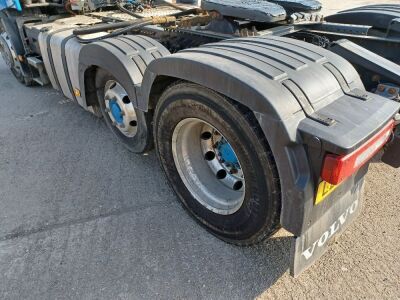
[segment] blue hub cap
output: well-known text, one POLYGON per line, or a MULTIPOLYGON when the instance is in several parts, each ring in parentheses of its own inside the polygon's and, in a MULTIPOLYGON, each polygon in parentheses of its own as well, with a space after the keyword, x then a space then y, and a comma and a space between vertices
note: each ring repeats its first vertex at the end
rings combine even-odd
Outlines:
POLYGON ((229 143, 223 138, 218 144, 217 148, 220 155, 221 160, 223 160, 225 164, 235 168, 237 169, 241 168, 237 157, 234 152, 234 151, 229 143))
POLYGON ((110 100, 109 102, 109 106, 111 113, 115 120, 118 124, 123 124, 123 120, 122 111, 120 107, 116 101, 117 100, 110 100))

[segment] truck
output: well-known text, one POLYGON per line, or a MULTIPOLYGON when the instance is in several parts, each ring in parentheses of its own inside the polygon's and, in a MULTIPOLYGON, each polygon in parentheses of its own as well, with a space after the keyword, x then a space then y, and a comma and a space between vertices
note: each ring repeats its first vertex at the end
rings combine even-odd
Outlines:
POLYGON ((0 0, 0 48, 3 59, 17 80, 27 86, 48 84, 89 112, 103 119, 119 143, 134 153, 146 153, 154 148, 168 180, 182 205, 197 222, 220 239, 238 246, 250 246, 270 237, 282 227, 292 235, 291 275, 298 276, 324 254, 330 242, 356 219, 362 207, 364 179, 372 160, 377 158, 397 169, 400 165, 400 5, 381 4, 358 7, 327 16, 321 15, 321 3, 314 0, 204 0, 198 5, 165 1, 127 0, 0 0))

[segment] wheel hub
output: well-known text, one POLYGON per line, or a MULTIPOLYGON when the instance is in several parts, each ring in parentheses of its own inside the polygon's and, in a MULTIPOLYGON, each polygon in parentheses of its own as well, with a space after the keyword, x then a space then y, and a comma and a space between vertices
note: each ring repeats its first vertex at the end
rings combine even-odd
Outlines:
POLYGON ((122 111, 118 104, 116 100, 110 100, 109 105, 111 112, 112 115, 118 124, 123 124, 123 120, 122 111))
POLYGON ((218 144, 217 148, 216 149, 219 155, 218 155, 220 162, 229 168, 234 168, 238 169, 240 168, 237 156, 235 154, 230 144, 223 138, 218 144))
POLYGON ((181 178, 186 187, 197 201, 212 212, 223 215, 229 215, 234 213, 239 210, 243 203, 245 194, 245 180, 239 160, 234 150, 226 138, 215 128, 206 122, 196 118, 188 118, 180 122, 176 127, 173 134, 172 148, 174 157, 174 161, 181 178))
POLYGON ((105 89, 105 110, 109 117, 113 125, 124 135, 128 137, 134 137, 137 132, 137 118, 134 106, 130 100, 126 91, 120 84, 113 80, 111 80, 106 82, 105 89))

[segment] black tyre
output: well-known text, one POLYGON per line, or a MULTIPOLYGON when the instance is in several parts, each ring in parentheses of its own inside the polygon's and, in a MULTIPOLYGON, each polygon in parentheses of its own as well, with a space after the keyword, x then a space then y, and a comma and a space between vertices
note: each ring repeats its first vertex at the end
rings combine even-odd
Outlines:
POLYGON ((249 245, 259 242, 273 234, 279 227, 280 209, 281 205, 279 180, 275 162, 267 143, 252 113, 228 99, 206 88, 190 83, 180 82, 167 89, 163 94, 155 110, 154 131, 156 147, 163 168, 173 188, 184 206, 201 224, 221 239, 239 245, 249 245))
POLYGON ((100 110, 104 118, 106 123, 118 140, 130 151, 136 153, 142 153, 147 151, 152 148, 153 144, 151 125, 150 127, 152 117, 150 113, 146 113, 135 108, 129 98, 125 90, 110 73, 102 69, 98 69, 96 75, 96 87, 100 110))

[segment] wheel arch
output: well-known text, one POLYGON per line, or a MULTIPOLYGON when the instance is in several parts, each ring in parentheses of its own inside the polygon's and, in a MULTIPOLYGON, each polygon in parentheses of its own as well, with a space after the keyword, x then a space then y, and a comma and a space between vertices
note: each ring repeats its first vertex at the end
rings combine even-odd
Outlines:
MULTIPOLYGON (((250 80, 247 76, 240 77, 223 68, 229 65, 219 64, 212 64, 206 61, 207 57, 197 58, 190 55, 187 58, 187 53, 173 55, 156 60, 151 63, 146 70, 140 90, 138 100, 138 107, 143 110, 153 109, 157 103, 157 98, 153 97, 158 94, 166 87, 176 80, 183 80, 204 86, 224 95, 248 107, 254 111, 284 118, 289 116, 292 113, 285 108, 286 104, 276 100, 283 95, 290 99, 288 101, 295 105, 295 110, 301 110, 301 108, 291 94, 280 85, 273 81, 262 78, 257 82, 250 80), (264 86, 258 85, 258 83, 264 84, 264 86), (265 93, 267 89, 270 93, 265 93)), ((238 73, 247 71, 245 68, 237 70, 238 73)), ((236 66, 229 66, 233 68, 236 66)))
POLYGON ((114 38, 110 38, 91 43, 83 46, 79 54, 79 81, 81 89, 81 94, 85 96, 85 101, 88 106, 93 104, 96 92, 95 81, 95 71, 99 68, 105 69, 109 73, 123 86, 134 106, 138 106, 137 95, 137 88, 142 82, 144 73, 149 63, 157 58, 165 56, 170 54, 167 49, 155 40, 145 36, 135 35, 126 35, 114 38))
POLYGON ((298 103, 291 93, 284 89, 281 84, 261 76, 258 80, 253 80, 248 76, 249 72, 248 67, 240 66, 236 64, 229 66, 229 61, 216 61, 206 55, 193 55, 183 52, 160 59, 151 63, 146 71, 138 99, 138 107, 143 110, 154 109, 160 96, 165 89, 175 81, 184 80, 206 87, 239 103, 252 111, 258 122, 273 154, 278 170, 282 192, 281 223, 283 227, 296 234, 301 232, 303 224, 302 213, 305 199, 312 198, 314 192, 310 182, 311 178, 307 155, 304 146, 298 143, 297 127, 300 120, 305 117, 298 103), (231 68, 238 68, 237 72, 230 72, 231 68), (287 101, 282 101, 284 97, 287 101))
POLYGON ((125 88, 132 102, 136 103, 136 95, 135 82, 137 84, 141 82, 141 78, 136 77, 138 72, 137 67, 132 60, 130 61, 110 45, 104 42, 97 42, 91 44, 85 45, 82 49, 79 55, 79 79, 81 90, 81 94, 84 95, 87 106, 95 105, 97 100, 95 81, 96 70, 100 68, 104 69, 111 73, 125 88))

